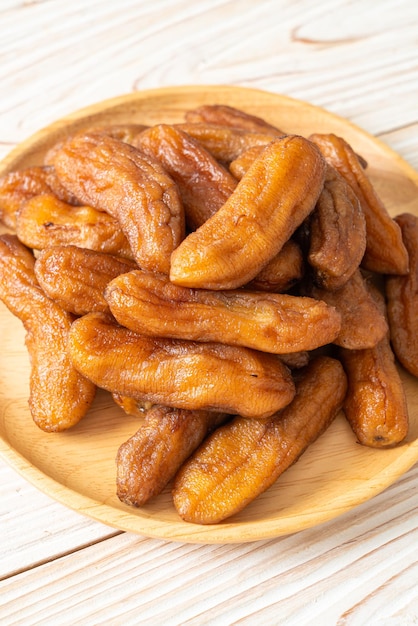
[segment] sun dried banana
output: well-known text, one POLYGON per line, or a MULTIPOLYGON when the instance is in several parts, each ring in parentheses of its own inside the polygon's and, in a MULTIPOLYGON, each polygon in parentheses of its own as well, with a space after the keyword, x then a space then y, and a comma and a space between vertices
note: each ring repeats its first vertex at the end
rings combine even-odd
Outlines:
POLYGON ((255 160, 260 156, 265 147, 265 146, 258 145, 248 148, 244 151, 232 161, 229 165, 229 170, 234 177, 238 180, 241 180, 255 160))
POLYGON ((348 420, 359 442, 367 447, 381 448, 393 446, 403 441, 408 433, 408 412, 405 393, 388 339, 384 338, 372 348, 361 350, 341 349, 340 356, 347 374, 349 385, 344 408, 348 420))
POLYGON ((60 200, 75 205, 79 204, 76 198, 62 186, 57 176, 54 168, 50 166, 33 166, 28 168, 8 173, 0 179, 0 220, 12 230, 16 230, 16 216, 28 200, 32 199, 35 196, 43 194, 53 194, 60 200))
POLYGON ((414 215, 405 213, 396 217, 395 220, 401 229, 403 240, 408 252, 410 265, 408 274, 404 276, 387 276, 386 283, 387 309, 391 335, 392 346, 399 361, 410 373, 418 378, 418 218, 414 215))
POLYGON ((67 341, 73 317, 44 294, 37 282, 34 271, 35 260, 31 252, 12 235, 2 235, 0 239, 0 298, 14 315, 22 321, 26 331, 26 346, 29 353, 31 366, 29 407, 34 421, 38 427, 47 432, 57 432, 65 430, 77 424, 87 412, 95 396, 95 385, 74 368, 67 352, 67 341))
POLYGON ((104 290, 110 281, 121 274, 131 271, 137 267, 134 261, 120 257, 70 245, 64 246, 52 246, 41 251, 38 255, 35 265, 35 273, 39 283, 45 293, 65 310, 80 316, 89 312, 100 311, 104 312, 108 311, 108 305, 104 297, 104 290))
POLYGON ((343 139, 333 134, 314 134, 309 138, 316 143, 327 160, 347 181, 352 187, 360 202, 366 222, 367 239, 366 250, 362 265, 365 269, 384 274, 406 274, 408 270, 408 255, 402 240, 400 228, 390 216, 386 208, 376 192, 357 155, 348 143, 343 139))
POLYGON ((331 342, 339 335, 341 324, 340 316, 335 309, 313 298, 239 290, 213 291, 201 289, 197 290, 172 284, 166 277, 136 270, 119 276, 110 282, 105 291, 105 297, 112 313, 120 324, 138 333, 153 337, 165 337, 206 342, 217 342, 233 345, 239 345, 266 352, 279 354, 313 349, 331 342))
POLYGON ((274 483, 283 472, 296 462, 306 449, 311 444, 325 431, 341 409, 347 386, 346 377, 339 361, 328 357, 318 357, 309 364, 304 374, 297 381, 297 391, 294 400, 284 409, 272 417, 259 420, 249 420, 239 416, 212 433, 181 468, 176 476, 173 491, 173 499, 176 510, 185 521, 202 524, 218 523, 240 511, 274 483))
POLYGON ((185 118, 188 123, 206 123, 244 129, 253 132, 259 132, 272 134, 274 136, 283 136, 285 133, 258 116, 252 115, 240 109, 226 105, 214 104, 216 105, 204 105, 192 110, 186 111, 185 118))
POLYGON ((9 228, 14 230, 16 227, 16 214, 26 201, 36 195, 43 193, 50 193, 51 189, 47 182, 47 174, 45 168, 38 166, 34 166, 25 169, 11 172, 7 174, 0 179, 0 220, 9 228))
POLYGON ((139 134, 135 141, 135 146, 146 154, 157 159, 176 183, 179 189, 184 206, 188 225, 193 230, 202 224, 221 208, 235 189, 237 182, 233 177, 201 144, 177 127, 162 124, 150 128, 139 134))
POLYGON ((291 401, 295 393, 293 380, 287 367, 275 356, 240 347, 216 343, 206 343, 146 337, 118 325, 106 315, 92 312, 73 322, 69 338, 69 351, 75 367, 99 386, 112 392, 161 405, 193 410, 211 410, 232 414, 236 413, 251 417, 261 417, 271 414, 291 401))
MULTIPOLYGON (((350 350, 342 348, 339 354, 348 378, 348 389, 344 405, 344 410, 348 421, 359 442, 363 445, 375 448, 383 448, 395 446, 400 443, 406 438, 409 428, 409 417, 405 391, 395 362, 395 358, 391 347, 389 332, 374 347, 363 350, 350 350)), ((386 307, 384 297, 377 289, 369 289, 373 298, 382 314, 386 314, 386 307)))
POLYGON ((134 142, 137 135, 148 127, 148 125, 131 123, 132 124, 114 124, 99 126, 94 126, 84 130, 85 132, 103 134, 132 145, 134 142))
POLYGON ((196 231, 188 235, 172 254, 171 261, 170 280, 179 285, 210 289, 231 289, 242 286, 254 278, 260 271, 280 250, 293 233, 314 208, 324 183, 326 165, 321 153, 313 143, 299 136, 289 136, 271 142, 241 180, 226 203, 196 231))
POLYGON ((58 177, 54 167, 52 166, 43 166, 46 174, 46 181, 51 190, 50 193, 55 196, 60 200, 68 204, 75 206, 79 206, 82 204, 75 195, 64 186, 61 181, 58 177))
POLYGON ((310 351, 300 351, 298 352, 287 353, 280 354, 279 357, 287 367, 288 367, 292 370, 295 369, 299 369, 306 366, 310 360, 310 351))
POLYGON ((359 267, 366 249, 366 224, 363 212, 357 197, 351 187, 341 175, 332 167, 328 165, 324 187, 309 221, 310 234, 308 258, 308 262, 313 269, 313 279, 318 286, 328 290, 336 290, 343 286, 359 267))
POLYGON ((351 278, 338 291, 329 291, 312 286, 306 292, 311 296, 324 301, 331 306, 335 307, 341 316, 341 330, 333 343, 349 349, 362 349, 374 347, 387 333, 388 327, 385 317, 370 294, 360 270, 357 270, 351 278))
POLYGON ((55 245, 65 245, 70 244, 123 257, 132 258, 132 252, 129 244, 116 219, 107 213, 88 206, 73 206, 60 200, 53 195, 38 195, 28 200, 18 212, 16 219, 16 232, 20 241, 29 247, 40 250, 55 245))
MULTIPOLYGON (((148 126, 141 124, 128 124, 92 125, 88 125, 82 129, 79 129, 75 134, 85 133, 99 135, 106 135, 112 138, 129 144, 133 143, 137 135, 148 127, 148 126)), ((44 157, 44 164, 48 166, 53 165, 56 153, 61 150, 64 145, 74 134, 70 135, 66 135, 57 141, 49 148, 44 157)))
POLYGON ((176 124, 175 127, 186 133, 191 137, 196 140, 216 159, 220 162, 227 164, 234 162, 245 152, 252 148, 256 148, 258 153, 274 138, 271 133, 250 131, 240 128, 203 123, 176 124))
POLYGON ((140 152, 132 146, 106 135, 81 133, 69 139, 54 155, 53 162, 59 177, 65 186, 69 189, 83 202, 98 209, 104 210, 117 219, 130 245, 134 257, 141 268, 168 274, 170 266, 170 255, 184 237, 184 210, 177 186, 158 161, 140 152))
POLYGON ((303 254, 299 245, 294 241, 290 239, 283 246, 279 253, 272 259, 267 264, 245 288, 278 293, 289 290, 295 284, 303 278, 305 266, 303 254))
POLYGON ((136 433, 119 447, 116 458, 117 472, 117 494, 120 500, 126 504, 139 507, 143 505, 151 498, 159 494, 173 477, 183 463, 197 447, 211 430, 225 421, 227 415, 206 411, 190 411, 166 407, 155 406, 145 414, 144 421, 136 433))

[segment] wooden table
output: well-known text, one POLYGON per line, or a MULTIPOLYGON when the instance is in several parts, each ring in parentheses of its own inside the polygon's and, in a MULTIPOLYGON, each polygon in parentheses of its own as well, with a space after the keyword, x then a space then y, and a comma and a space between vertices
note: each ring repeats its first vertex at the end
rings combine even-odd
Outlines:
MULTIPOLYGON (((347 118, 384 141, 418 170, 418 9, 412 0, 389 0, 383 3, 340 0, 312 2, 305 0, 216 1, 154 0, 85 1, 3 0, 0 9, 0 157, 4 156, 21 140, 67 113, 103 99, 145 88, 187 84, 227 84, 255 87, 308 101, 347 118)), ((5 625, 54 624, 176 624, 247 624, 406 625, 418 623, 418 465, 412 468, 383 493, 334 520, 296 534, 252 543, 220 545, 181 544, 124 533, 88 519, 51 500, 0 460, 0 623, 5 625)))

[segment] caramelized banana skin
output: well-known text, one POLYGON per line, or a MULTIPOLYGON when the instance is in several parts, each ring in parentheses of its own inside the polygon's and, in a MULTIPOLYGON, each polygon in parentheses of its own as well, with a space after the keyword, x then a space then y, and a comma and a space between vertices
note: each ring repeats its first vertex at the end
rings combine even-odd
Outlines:
POLYGON ((366 224, 363 212, 357 197, 348 183, 334 168, 328 166, 324 186, 310 220, 310 242, 308 260, 314 271, 314 280, 317 285, 328 290, 337 290, 343 286, 359 267, 366 249, 366 224))
POLYGON ((107 213, 88 206, 73 206, 51 194, 40 194, 27 201, 18 212, 16 216, 16 232, 18 237, 26 246, 40 250, 55 245, 74 245, 104 253, 113 254, 128 258, 133 258, 131 248, 116 219, 107 213))
POLYGON ((173 490, 174 505, 180 516, 187 522, 202 524, 216 524, 239 512, 274 483, 283 472, 294 463, 331 423, 341 408, 347 389, 346 377, 340 362, 329 357, 319 357, 312 361, 298 380, 296 395, 291 404, 276 415, 262 420, 249 420, 239 416, 215 430, 180 469, 175 479, 173 490))
POLYGON ((115 323, 111 317, 100 313, 90 313, 74 321, 69 336, 68 347, 74 366, 94 383, 112 393, 175 408, 194 410, 210 410, 253 417, 262 417, 270 415, 290 402, 295 392, 293 380, 287 367, 275 356, 240 347, 216 343, 206 343, 145 337, 115 323))
POLYGON ((234 178, 201 144, 177 127, 161 124, 146 130, 137 136, 135 144, 142 152, 158 160, 176 183, 179 189, 184 206, 188 225, 193 230, 201 225, 221 208, 235 189, 237 182, 234 178))
POLYGON ((244 129, 232 127, 201 123, 193 124, 178 124, 174 126, 191 136, 201 144, 219 161, 227 164, 237 160, 242 154, 251 148, 258 148, 263 149, 273 138, 272 133, 248 131, 244 129))
POLYGON ((383 274, 406 274, 408 270, 408 253, 403 243, 400 228, 390 216, 386 208, 376 192, 357 155, 348 143, 343 139, 333 134, 314 134, 309 138, 317 144, 327 161, 343 176, 353 189, 360 202, 366 222, 367 240, 365 253, 361 266, 368 270, 383 274))
POLYGON ((238 180, 241 180, 256 159, 260 156, 266 146, 256 145, 248 148, 235 158, 229 165, 229 170, 234 177, 238 180))
POLYGON ((216 291, 191 289, 172 284, 166 277, 135 270, 113 279, 106 288, 105 297, 112 313, 120 324, 138 333, 153 337, 166 337, 205 342, 211 341, 250 348, 275 354, 311 350, 334 341, 340 332, 341 324, 340 316, 335 309, 313 298, 238 290, 216 291))
POLYGON ((16 214, 26 201, 36 195, 44 193, 52 193, 49 184, 48 186, 46 169, 39 166, 34 166, 26 169, 11 172, 7 174, 0 179, 0 220, 8 227, 14 231, 16 228, 16 214))
POLYGON ((280 251, 256 276, 246 287, 250 289, 278 293, 287 291, 296 283, 303 278, 305 270, 305 266, 303 254, 299 245, 294 241, 290 239, 284 245, 280 251))
POLYGON ((138 507, 143 505, 151 498, 159 494, 174 476, 182 464, 198 446, 210 430, 225 421, 226 415, 205 411, 191 411, 159 406, 155 406, 146 413, 144 422, 135 434, 120 446, 116 457, 117 471, 117 494, 120 500, 126 504, 138 507))
POLYGON ((374 347, 366 350, 354 350, 340 349, 340 357, 346 371, 349 384, 344 409, 348 421, 359 442, 365 446, 375 448, 385 448, 392 447, 402 442, 408 434, 409 422, 407 405, 403 386, 387 336, 374 347))
POLYGON ((176 185, 158 161, 141 153, 132 146, 105 134, 81 133, 69 139, 53 156, 53 163, 63 184, 86 204, 105 211, 117 219, 130 245, 133 255, 139 266, 149 270, 168 274, 170 266, 170 255, 184 237, 185 224, 183 205, 176 185))
POLYGON ((34 271, 35 259, 29 250, 21 244, 15 236, 3 235, 0 239, 0 298, 14 315, 21 320, 27 332, 26 342, 31 364, 29 405, 33 419, 39 428, 47 432, 59 432, 76 425, 86 413, 92 403, 95 393, 95 385, 79 373, 73 366, 67 351, 67 341, 73 317, 46 296, 37 283, 34 271))
POLYGON ((307 290, 309 295, 324 301, 329 305, 335 307, 341 316, 341 327, 338 337, 333 341, 336 345, 350 349, 364 349, 373 347, 385 336, 388 330, 388 325, 384 315, 376 304, 369 291, 360 270, 357 270, 353 275, 339 290, 329 291, 312 286, 307 290))
POLYGON ((405 276, 387 276, 386 283, 387 309, 390 328, 392 345, 397 358, 407 371, 418 378, 418 218, 411 214, 406 213, 396 217, 395 220, 401 229, 404 243, 408 251, 410 263, 409 273, 405 276))
POLYGON ((65 310, 77 315, 83 315, 90 312, 99 311, 108 312, 108 306, 103 294, 109 282, 116 277, 137 267, 136 263, 127 259, 71 245, 65 246, 51 246, 39 253, 35 263, 35 273, 39 283, 45 293, 65 310))
POLYGON ((56 174, 55 169, 51 166, 33 166, 24 169, 10 172, 0 179, 0 220, 8 227, 14 231, 16 228, 16 217, 19 212, 27 201, 38 195, 54 195, 57 199, 69 204, 78 205, 77 199, 62 186, 56 174))
POLYGON ((314 208, 324 183, 326 164, 319 150, 314 144, 299 136, 289 136, 272 141, 255 161, 225 204, 196 231, 188 235, 171 255, 170 281, 183 286, 217 290, 237 288, 251 281, 283 247, 293 233, 314 208))
POLYGON ((248 113, 240 109, 226 105, 214 104, 216 105, 204 105, 192 110, 187 111, 185 117, 187 122, 192 123, 203 123, 227 126, 235 128, 240 128, 252 132, 259 132, 268 133, 274 136, 283 136, 285 133, 262 118, 248 113))
POLYGON ((88 132, 96 134, 104 134, 126 143, 133 145, 137 135, 148 127, 147 125, 131 123, 133 124, 126 123, 128 124, 113 124, 105 126, 101 126, 88 128, 88 132))
MULTIPOLYGON (((348 389, 344 405, 344 410, 349 423, 360 444, 374 448, 386 448, 395 446, 403 441, 407 437, 409 428, 409 420, 407 402, 404 387, 397 368, 390 342, 390 335, 387 333, 374 347, 363 350, 354 350, 340 349, 339 356, 345 369, 348 380, 348 389)), ((381 291, 373 285, 368 285, 368 289, 372 298, 383 315, 387 314, 385 299, 381 291)))

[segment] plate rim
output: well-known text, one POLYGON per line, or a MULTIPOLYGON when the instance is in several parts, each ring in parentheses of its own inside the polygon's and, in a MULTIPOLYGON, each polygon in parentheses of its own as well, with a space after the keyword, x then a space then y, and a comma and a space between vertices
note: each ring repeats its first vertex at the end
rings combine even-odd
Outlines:
POLYGON ((109 108, 118 106, 128 100, 133 102, 138 99, 144 99, 150 96, 163 95, 175 92, 185 93, 191 90, 204 92, 216 92, 220 89, 224 91, 234 93, 238 92, 258 94, 262 96, 268 96, 279 99, 281 101, 325 114, 336 121, 348 126, 368 140, 379 145, 380 149, 385 152, 392 159, 396 160, 404 168, 409 170, 408 174, 418 185, 418 171, 402 156, 378 137, 373 135, 357 124, 346 118, 321 106, 287 95, 266 90, 239 85, 218 84, 188 84, 176 86, 165 86, 130 92, 98 101, 77 109, 66 114, 37 130, 21 141, 6 154, 0 161, 0 174, 4 174, 14 159, 20 155, 21 151, 43 139, 46 133, 52 129, 57 130, 63 129, 69 123, 73 123, 83 118, 88 118, 96 113, 96 106, 109 108))
MULTIPOLYGON (((361 506, 382 493, 413 467, 418 460, 418 438, 411 442, 402 445, 403 454, 396 458, 372 480, 366 481, 370 489, 364 490, 364 483, 358 484, 350 494, 362 493, 361 497, 356 496, 356 504, 339 505, 337 514, 330 508, 320 514, 307 512, 296 529, 286 531, 291 515, 280 522, 281 530, 277 530, 277 520, 272 521, 267 530, 253 534, 249 528, 251 522, 231 522, 227 520, 219 524, 207 525, 189 524, 179 519, 179 525, 185 524, 186 536, 181 532, 172 534, 172 522, 159 520, 157 532, 153 530, 155 524, 142 524, 144 516, 135 516, 129 509, 118 508, 79 492, 59 482, 31 463, 28 459, 12 446, 8 445, 0 433, 0 457, 23 478, 30 484, 49 497, 70 509, 106 526, 114 528, 122 532, 129 532, 151 538, 185 543, 202 544, 235 544, 262 541, 289 535, 333 521, 361 506), (236 529, 242 529, 243 537, 236 537, 236 529), (111 512, 111 518, 104 516, 106 512, 111 512), (381 480, 384 474, 386 481, 381 480), (269 528, 275 524, 276 528, 269 528)), ((146 515, 144 520, 152 520, 153 514, 146 515)), ((301 519, 300 515, 294 517, 301 519)))

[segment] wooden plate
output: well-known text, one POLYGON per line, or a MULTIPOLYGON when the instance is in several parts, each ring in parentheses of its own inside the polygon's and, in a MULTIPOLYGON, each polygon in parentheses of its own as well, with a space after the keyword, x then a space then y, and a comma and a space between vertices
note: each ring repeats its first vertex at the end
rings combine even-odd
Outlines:
MULTIPOLYGON (((394 450, 372 450, 358 445, 342 414, 331 427, 276 484, 238 515, 217 526, 200 526, 182 522, 173 508, 169 489, 139 510, 121 504, 115 494, 115 455, 119 445, 138 429, 138 420, 124 415, 114 404, 106 392, 100 392, 89 414, 72 430, 59 434, 44 434, 33 424, 27 406, 29 367, 22 324, 1 305, 0 368, 0 452, 5 459, 30 482, 63 504, 110 526, 147 536, 194 543, 227 543, 252 541, 292 533, 332 519, 376 495, 394 482, 418 460, 418 381, 401 371, 408 398, 411 424, 408 440, 394 450)), ((392 215, 407 211, 418 215, 418 174, 399 156, 382 143, 345 120, 311 105, 282 96, 251 89, 221 86, 186 86, 153 90, 129 95, 103 102, 72 114, 39 132, 17 147, 0 165, 0 175, 10 170, 40 163, 47 149, 57 140, 76 129, 97 124, 132 122, 151 124, 161 121, 182 122, 184 110, 206 103, 223 103, 238 107, 264 118, 286 131, 306 135, 315 132, 334 132, 346 138, 369 163, 368 172, 392 215)))

